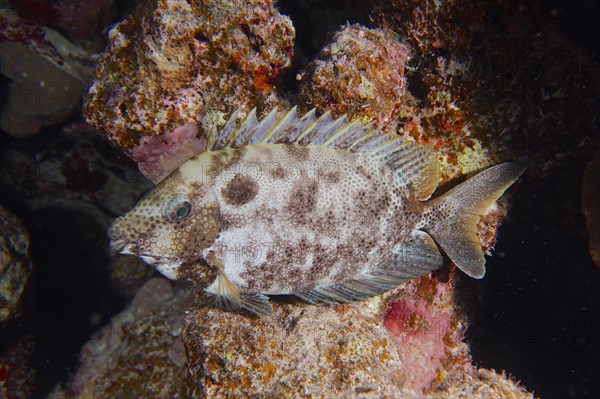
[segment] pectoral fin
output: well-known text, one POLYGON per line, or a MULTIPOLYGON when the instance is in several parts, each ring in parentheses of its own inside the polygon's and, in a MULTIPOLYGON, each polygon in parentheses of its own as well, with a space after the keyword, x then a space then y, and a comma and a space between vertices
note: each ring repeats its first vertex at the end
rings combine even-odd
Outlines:
POLYGON ((215 294, 215 302, 218 307, 227 310, 236 310, 242 307, 241 295, 238 286, 230 281, 226 275, 220 263, 216 266, 218 267, 217 284, 217 291, 215 294))
POLYGON ((241 293, 239 287, 228 278, 223 268, 221 262, 212 254, 207 257, 207 262, 217 268, 218 272, 216 280, 216 292, 212 292, 215 296, 215 302, 216 306, 222 309, 230 311, 243 309, 258 316, 273 316, 274 312, 267 296, 259 293, 241 293))

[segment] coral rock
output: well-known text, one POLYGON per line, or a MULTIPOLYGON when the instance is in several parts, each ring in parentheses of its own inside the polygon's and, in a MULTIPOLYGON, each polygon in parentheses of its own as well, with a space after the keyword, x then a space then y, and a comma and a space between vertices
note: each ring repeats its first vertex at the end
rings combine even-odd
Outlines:
POLYGON ((411 282, 384 296, 344 305, 319 307, 299 302, 275 303, 275 317, 258 317, 216 309, 207 297, 196 297, 184 288, 174 289, 166 279, 151 279, 137 294, 129 308, 117 316, 86 345, 81 354, 81 365, 72 383, 72 393, 59 386, 51 397, 107 398, 120 397, 240 398, 245 397, 270 398, 352 398, 377 399, 385 397, 402 398, 422 397, 424 393, 433 398, 476 397, 501 397, 531 398, 531 394, 503 374, 476 369, 472 364, 463 339, 464 323, 453 302, 454 275, 435 276, 411 282))
POLYGON ((485 370, 478 371, 471 364, 466 345, 461 342, 464 325, 452 304, 452 279, 445 283, 427 277, 382 297, 346 305, 319 307, 302 303, 280 304, 275 307, 276 316, 272 318, 257 318, 198 305, 189 314, 182 334, 188 357, 188 385, 194 389, 187 393, 192 397, 215 398, 261 397, 278 398, 300 397, 313 398, 420 398, 427 391, 432 397, 449 398, 458 393, 508 393, 517 398, 531 398, 530 394, 507 378, 485 370), (400 312, 409 316, 404 323, 397 313, 401 300, 405 309, 400 312))
MULTIPOLYGON (((179 128, 194 129, 196 125, 201 136, 223 124, 235 109, 243 107, 248 109, 257 104, 267 107, 283 103, 274 89, 273 81, 282 69, 290 65, 292 54, 294 30, 290 20, 278 12, 271 1, 258 0, 250 1, 235 0, 228 2, 214 1, 154 0, 143 2, 134 14, 115 26, 109 33, 109 47, 96 72, 97 78, 90 89, 84 112, 89 123, 104 130, 109 138, 128 153, 139 144, 142 137, 164 135, 167 143, 174 147, 166 132, 179 128)), ((155 162, 154 151, 138 150, 133 157, 142 164, 162 165, 155 162)), ((176 159, 172 163, 184 162, 189 154, 177 150, 176 146, 170 150, 176 159)), ((157 170, 151 166, 150 177, 155 178, 157 170)))
POLYGON ((101 32, 104 27, 110 23, 115 12, 115 8, 112 0, 95 0, 91 1, 71 0, 11 0, 11 2, 20 12, 25 13, 29 16, 37 18, 46 25, 52 28, 81 39, 92 39, 101 32))
POLYGON ((144 397, 167 398, 182 398, 182 383, 185 373, 185 356, 181 341, 180 332, 185 310, 190 299, 190 292, 183 290, 173 291, 170 283, 164 279, 154 279, 147 282, 135 296, 130 307, 115 317, 110 324, 99 331, 83 348, 80 356, 81 365, 74 378, 71 389, 75 397, 84 398, 144 397))
POLYGON ((37 133, 45 126, 60 121, 75 112, 80 102, 82 91, 82 82, 34 51, 20 44, 8 43, 1 43, 0 48, 0 62, 2 66, 1 73, 14 81, 9 86, 7 105, 2 109, 1 120, 1 125, 4 130, 16 136, 27 136, 37 133))
POLYGON ((29 236, 25 229, 15 216, 10 213, 4 208, 0 207, 0 322, 4 322, 13 316, 18 311, 21 297, 28 282, 32 269, 32 265, 28 256, 29 236))
POLYGON ((360 312, 352 305, 320 307, 300 303, 276 307, 276 317, 270 318, 258 318, 222 311, 212 308, 198 307, 189 314, 184 333, 184 341, 188 355, 190 378, 196 382, 197 391, 192 392, 192 397, 220 398, 261 397, 283 398, 288 397, 327 398, 360 396, 369 398, 392 397, 407 397, 411 392, 402 388, 403 369, 397 349, 384 326, 380 325, 374 316, 360 312))
POLYGON ((357 25, 348 25, 334 35, 333 41, 322 50, 318 58, 301 76, 301 100, 311 106, 316 106, 322 111, 331 110, 338 115, 347 114, 359 117, 367 122, 374 122, 375 126, 384 131, 395 131, 405 89, 404 67, 409 57, 408 48, 390 31, 379 29, 370 29, 357 25))

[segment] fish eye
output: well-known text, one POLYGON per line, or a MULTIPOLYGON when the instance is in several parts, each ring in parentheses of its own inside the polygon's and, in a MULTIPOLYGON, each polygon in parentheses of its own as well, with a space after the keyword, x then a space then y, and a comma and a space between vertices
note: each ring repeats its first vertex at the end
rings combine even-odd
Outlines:
POLYGON ((167 214, 168 219, 173 222, 180 221, 186 218, 190 214, 191 210, 191 203, 187 201, 183 201, 174 205, 171 209, 167 214))

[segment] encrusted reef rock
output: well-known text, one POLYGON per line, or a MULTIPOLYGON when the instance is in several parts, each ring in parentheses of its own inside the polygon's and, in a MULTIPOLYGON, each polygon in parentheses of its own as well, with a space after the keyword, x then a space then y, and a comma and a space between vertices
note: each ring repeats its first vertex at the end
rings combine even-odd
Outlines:
POLYGON ((442 272, 409 283, 381 297, 346 305, 320 307, 293 300, 274 302, 276 316, 263 318, 216 309, 206 297, 197 297, 185 288, 172 286, 166 279, 151 279, 138 293, 130 306, 95 335, 81 352, 81 364, 70 387, 58 386, 50 398, 112 398, 116 397, 199 398, 288 398, 292 397, 319 398, 413 398, 425 395, 432 398, 476 397, 495 398, 532 398, 530 394, 504 374, 476 368, 472 365, 467 346, 462 341, 466 323, 454 300, 454 274, 442 272))
POLYGON ((190 156, 189 147, 200 150, 203 144, 200 138, 212 129, 223 125, 232 111, 241 107, 248 108, 259 104, 268 109, 283 102, 276 92, 274 82, 280 71, 290 65, 293 52, 294 29, 289 19, 278 12, 271 1, 259 0, 248 1, 153 0, 142 2, 136 12, 111 29, 109 33, 109 46, 96 71, 97 79, 90 89, 84 113, 89 123, 105 131, 108 137, 141 164, 151 163, 141 169, 156 183, 190 156), (164 166, 155 146, 161 147, 160 152, 168 148, 169 156, 164 166), (146 136, 162 136, 161 140, 140 140, 146 136), (139 145, 144 146, 143 150, 131 151, 139 145), (184 127, 183 131, 173 132, 184 127))
POLYGON ((384 131, 394 132, 397 128, 406 84, 404 69, 409 57, 409 50, 392 31, 380 29, 370 29, 357 25, 347 25, 337 32, 330 43, 322 50, 317 60, 313 62, 306 72, 300 74, 301 86, 301 100, 310 107, 317 106, 321 112, 330 110, 339 116, 346 114, 350 116, 359 117, 366 122, 373 122, 376 127, 384 131))
POLYGON ((347 305, 318 307, 299 302, 276 305, 276 316, 272 318, 256 318, 198 305, 189 313, 183 333, 188 362, 190 397, 217 398, 239 398, 243 397, 274 398, 304 397, 311 398, 415 398, 427 393, 428 397, 447 398, 453 397, 530 398, 530 394, 506 377, 487 370, 478 370, 471 364, 466 345, 461 341, 465 323, 452 304, 452 282, 443 283, 433 278, 426 277, 384 297, 347 305))
POLYGON ((130 307, 115 317, 110 324, 97 332, 90 342, 85 345, 80 355, 81 365, 74 378, 70 390, 62 389, 63 395, 81 398, 149 397, 160 398, 186 398, 183 382, 186 372, 185 366, 186 358, 180 334, 184 317, 184 312, 194 295, 183 289, 174 291, 170 282, 164 279, 154 279, 149 281, 142 287, 133 300, 130 307))
POLYGON ((32 264, 28 255, 29 235, 17 218, 2 207, 0 207, 0 323, 6 321, 17 313, 20 303, 21 296, 27 285, 32 269, 32 264))
POLYGON ((18 11, 32 18, 35 18, 45 25, 57 30, 74 39, 91 41, 87 45, 91 45, 95 44, 102 45, 103 41, 98 39, 105 26, 112 22, 116 13, 115 11, 114 0, 93 0, 89 1, 71 0, 9 0, 18 11))
POLYGON ((556 27, 540 6, 543 2, 452 1, 422 0, 395 0, 387 2, 372 2, 371 15, 376 16, 376 24, 397 33, 412 51, 407 73, 407 97, 403 102, 400 134, 411 137, 436 149, 442 159, 442 176, 453 178, 508 159, 529 158, 528 176, 541 176, 549 169, 560 165, 560 160, 587 152, 590 156, 598 146, 598 127, 594 117, 599 106, 600 84, 598 67, 586 53, 557 33, 556 27))

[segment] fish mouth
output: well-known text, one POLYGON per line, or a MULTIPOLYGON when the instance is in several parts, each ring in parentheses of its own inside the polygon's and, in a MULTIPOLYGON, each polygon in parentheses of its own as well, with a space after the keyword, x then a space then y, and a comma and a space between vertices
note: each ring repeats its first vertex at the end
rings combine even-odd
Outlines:
POLYGON ((140 257, 144 262, 152 266, 157 267, 164 266, 173 267, 178 266, 182 263, 179 259, 172 257, 168 257, 160 256, 145 254, 136 254, 136 256, 140 257))
POLYGON ((134 243, 129 242, 126 240, 117 238, 111 241, 110 245, 112 249, 120 254, 125 255, 131 255, 136 256, 140 258, 146 263, 150 265, 155 267, 162 266, 169 266, 171 267, 179 265, 181 262, 178 258, 174 257, 167 257, 163 256, 144 253, 139 252, 136 247, 134 243))
POLYGON ((133 254, 131 251, 133 244, 124 239, 118 238, 113 238, 110 243, 110 247, 116 252, 123 254, 133 254))

